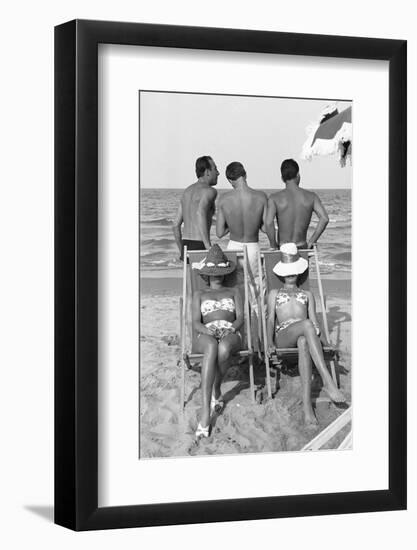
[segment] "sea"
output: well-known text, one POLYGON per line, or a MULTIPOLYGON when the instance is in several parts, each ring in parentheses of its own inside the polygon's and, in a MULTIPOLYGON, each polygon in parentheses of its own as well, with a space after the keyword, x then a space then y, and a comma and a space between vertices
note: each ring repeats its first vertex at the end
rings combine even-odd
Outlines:
MULTIPOLYGON (((179 253, 172 232, 172 223, 175 217, 183 189, 159 189, 141 189, 140 194, 140 268, 142 276, 161 276, 181 269, 182 263, 179 259, 179 253)), ((319 240, 318 244, 320 273, 329 278, 351 278, 351 189, 315 189, 323 204, 329 216, 329 224, 319 240)), ((222 248, 227 247, 228 237, 218 239, 215 234, 215 216, 211 231, 211 244, 219 243, 222 248)), ((265 234, 260 232, 260 242, 261 248, 269 248, 269 243, 265 234)), ((313 214, 309 235, 314 231, 315 219, 313 214)), ((265 193, 269 195, 275 190, 267 189, 265 193)), ((227 190, 218 189, 219 195, 227 190)))

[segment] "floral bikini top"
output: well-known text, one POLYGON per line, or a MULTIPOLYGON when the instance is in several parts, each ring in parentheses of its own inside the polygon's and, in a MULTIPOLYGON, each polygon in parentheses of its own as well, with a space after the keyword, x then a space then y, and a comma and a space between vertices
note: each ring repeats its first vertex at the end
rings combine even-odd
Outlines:
POLYGON ((204 316, 219 310, 222 310, 234 313, 235 311, 235 304, 233 298, 223 298, 220 300, 213 300, 207 299, 202 302, 200 307, 201 313, 204 316))
POLYGON ((308 302, 308 298, 306 294, 303 290, 299 289, 293 292, 289 292, 288 290, 283 287, 281 287, 278 292, 276 298, 276 306, 278 307, 283 305, 289 302, 293 298, 305 306, 308 302))

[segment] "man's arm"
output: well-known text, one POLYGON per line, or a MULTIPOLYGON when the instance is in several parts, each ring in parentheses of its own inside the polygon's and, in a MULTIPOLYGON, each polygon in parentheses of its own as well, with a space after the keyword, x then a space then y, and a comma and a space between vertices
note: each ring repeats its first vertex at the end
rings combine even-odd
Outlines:
POLYGON ((216 221, 216 234, 218 238, 221 238, 229 232, 229 229, 226 222, 223 210, 221 201, 219 201, 219 202, 216 221))
POLYGON ((172 225, 172 228, 175 240, 181 255, 182 255, 182 237, 181 226, 183 222, 182 202, 181 200, 178 209, 177 214, 172 225))
POLYGON ((269 198, 267 202, 267 207, 264 221, 265 231, 269 239, 270 247, 275 249, 279 247, 276 241, 275 228, 275 224, 274 222, 276 214, 276 207, 274 199, 269 198))
POLYGON ((318 222, 314 232, 307 243, 307 247, 311 248, 313 244, 317 241, 323 232, 329 222, 329 218, 327 213, 318 196, 314 194, 313 210, 318 217, 318 222))
POLYGON ((201 198, 198 208, 197 213, 197 222, 201 237, 201 241, 202 240, 206 249, 208 249, 211 247, 210 234, 210 228, 208 222, 209 212, 212 207, 217 195, 217 190, 210 188, 204 194, 201 198))

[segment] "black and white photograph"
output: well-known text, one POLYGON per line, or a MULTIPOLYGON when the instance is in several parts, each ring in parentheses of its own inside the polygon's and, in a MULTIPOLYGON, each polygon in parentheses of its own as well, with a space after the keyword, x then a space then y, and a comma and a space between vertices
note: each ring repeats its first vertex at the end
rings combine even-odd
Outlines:
POLYGON ((303 98, 230 95, 139 90, 139 98, 139 330, 139 459, 214 455, 352 449, 352 377, 357 375, 351 360, 352 308, 352 124, 353 102, 345 98, 303 98))
POLYGON ((45 550, 89 549, 210 550, 218 546, 252 550, 272 543, 293 550, 360 549, 369 541, 380 550, 414 546, 417 518, 417 438, 416 359, 417 257, 413 235, 417 235, 416 93, 417 38, 413 3, 402 0, 376 7, 375 3, 293 2, 197 2, 189 0, 138 2, 24 0, 3 5, 2 168, 2 364, 1 549, 18 550, 40 546, 45 550))

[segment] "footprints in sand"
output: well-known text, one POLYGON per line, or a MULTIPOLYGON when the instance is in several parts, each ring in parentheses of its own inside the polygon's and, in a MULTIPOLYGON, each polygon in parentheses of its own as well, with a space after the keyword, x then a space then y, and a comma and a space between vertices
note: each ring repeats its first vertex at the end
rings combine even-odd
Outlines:
MULTIPOLYGON (((178 330, 178 298, 172 299, 168 296, 164 302, 164 314, 168 321, 167 325, 158 322, 159 317, 153 308, 152 296, 144 312, 152 312, 152 317, 142 317, 140 341, 141 356, 140 373, 140 456, 144 458, 182 456, 211 455, 288 451, 298 451, 317 433, 337 417, 340 413, 336 407, 327 403, 317 403, 314 408, 319 424, 306 425, 304 420, 299 376, 282 376, 279 391, 273 400, 264 401, 260 406, 252 404, 247 383, 248 377, 246 366, 236 365, 230 368, 222 386, 222 392, 226 397, 226 404, 222 411, 213 415, 212 430, 208 438, 196 442, 195 434, 201 407, 200 373, 192 370, 187 371, 186 382, 186 396, 189 400, 182 415, 180 407, 180 392, 181 370, 177 365, 179 350, 175 336, 178 330)), ((325 393, 320 388, 314 388, 316 397, 325 393)), ((341 363, 348 368, 350 358, 341 363)), ((351 394, 345 393, 349 400, 351 394)))
MULTIPOLYGON (((305 424, 301 401, 291 386, 282 390, 278 396, 260 406, 251 404, 249 391, 245 386, 235 394, 234 390, 241 382, 229 381, 222 385, 223 395, 233 395, 232 399, 226 400, 225 407, 218 413, 213 413, 210 437, 196 440, 195 435, 201 404, 200 373, 189 372, 187 380, 187 395, 191 395, 183 416, 180 412, 179 371, 167 373, 161 380, 161 370, 149 374, 144 389, 141 393, 141 439, 140 452, 142 457, 157 457, 209 455, 288 451, 298 450, 311 439, 312 433, 321 430, 318 421, 305 424)), ((316 411, 318 418, 327 425, 327 418, 333 409, 326 403, 317 406, 316 411)))

